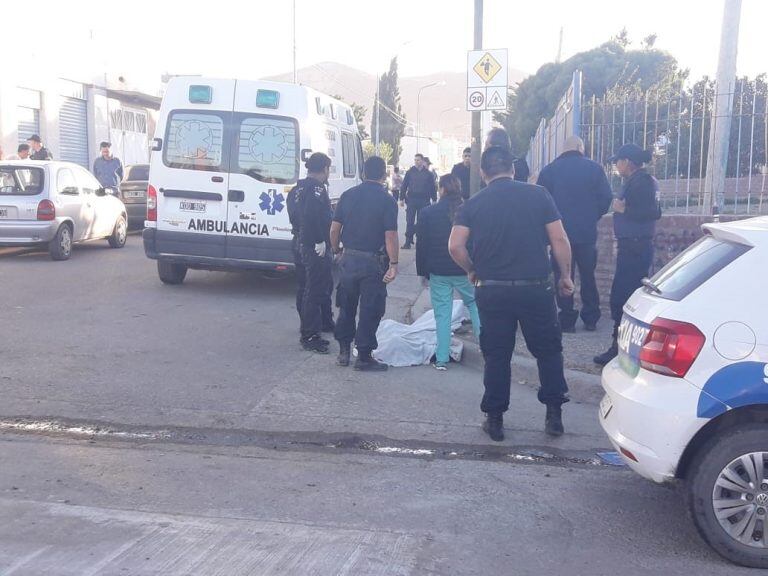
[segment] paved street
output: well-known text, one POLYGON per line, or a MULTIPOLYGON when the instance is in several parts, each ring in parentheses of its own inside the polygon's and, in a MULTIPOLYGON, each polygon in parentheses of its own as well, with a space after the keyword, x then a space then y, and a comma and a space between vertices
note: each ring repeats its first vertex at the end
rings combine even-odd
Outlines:
MULTIPOLYGON (((476 349, 470 345, 467 364, 439 374, 430 367, 394 369, 384 374, 363 374, 334 366, 333 359, 300 351, 291 278, 267 279, 260 275, 191 271, 183 286, 164 286, 158 280, 154 262, 145 258, 139 236, 131 235, 124 250, 110 250, 104 241, 77 247, 70 262, 51 262, 45 252, 0 249, 0 519, 0 575, 193 574, 251 575, 486 574, 678 574, 721 575, 753 573, 722 562, 698 537, 676 489, 653 486, 627 470, 602 464, 596 453, 610 448, 596 421, 597 377, 570 371, 574 400, 565 408, 566 437, 552 441, 542 433, 544 409, 535 400, 536 371, 530 360, 522 359, 514 371, 513 407, 507 419, 508 439, 501 445, 490 443, 480 429, 481 373, 476 349)), ((420 292, 410 253, 405 253, 402 275, 391 288, 388 316, 401 320, 409 316, 420 292)))

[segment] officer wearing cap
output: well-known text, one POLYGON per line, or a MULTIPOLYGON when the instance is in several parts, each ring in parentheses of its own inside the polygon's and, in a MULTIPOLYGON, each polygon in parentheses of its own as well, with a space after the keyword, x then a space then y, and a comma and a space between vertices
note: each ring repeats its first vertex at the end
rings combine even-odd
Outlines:
POLYGON ((397 204, 385 188, 386 176, 386 163, 381 157, 373 156, 364 163, 364 182, 346 191, 341 197, 334 213, 330 236, 334 253, 339 255, 340 282, 337 297, 340 308, 335 331, 335 338, 339 343, 340 351, 337 363, 341 366, 349 366, 351 345, 354 340, 358 353, 354 368, 363 371, 384 371, 388 366, 375 360, 371 354, 378 346, 376 334, 381 319, 385 311, 387 292, 386 285, 394 280, 397 275, 398 256, 397 219, 397 204), (359 310, 359 320, 356 325, 358 306, 359 310))
POLYGON ((332 324, 330 296, 333 284, 331 270, 332 266, 330 246, 331 205, 326 186, 330 171, 331 159, 323 153, 313 153, 306 162, 307 177, 299 181, 289 193, 287 199, 287 206, 293 234, 293 248, 297 277, 297 296, 296 305, 300 318, 300 343, 305 350, 323 354, 328 354, 329 341, 321 337, 322 328, 332 329, 332 324))
POLYGON ((465 270, 476 287, 476 297, 481 323, 480 345, 485 359, 484 382, 485 392, 480 408, 487 416, 483 428, 495 442, 503 440, 503 413, 508 410, 511 378, 510 364, 519 323, 528 348, 537 360, 540 380, 539 401, 546 405, 545 430, 550 435, 563 435, 561 404, 568 401, 562 354, 562 335, 559 324, 547 244, 551 245, 553 256, 564 273, 556 287, 563 296, 573 294, 573 283, 570 276, 571 250, 559 213, 549 193, 542 187, 512 180, 514 157, 507 147, 491 146, 482 154, 481 173, 488 186, 462 205, 457 214, 449 241, 449 251, 454 261, 465 270), (472 254, 467 247, 471 236, 472 254))
POLYGON ((49 150, 42 145, 42 141, 39 135, 35 134, 29 137, 27 141, 32 149, 32 153, 30 156, 30 160, 53 160, 53 157, 49 150))
POLYGON ((614 321, 613 340, 610 349, 594 358, 594 362, 602 366, 609 362, 618 355, 617 337, 624 306, 629 298, 636 289, 642 286, 642 280, 649 275, 653 259, 653 238, 655 234, 656 222, 661 216, 657 181, 644 167, 652 158, 650 151, 644 150, 634 144, 625 144, 610 158, 624 182, 620 195, 612 201, 614 232, 617 243, 617 254, 616 267, 610 297, 611 316, 614 321))

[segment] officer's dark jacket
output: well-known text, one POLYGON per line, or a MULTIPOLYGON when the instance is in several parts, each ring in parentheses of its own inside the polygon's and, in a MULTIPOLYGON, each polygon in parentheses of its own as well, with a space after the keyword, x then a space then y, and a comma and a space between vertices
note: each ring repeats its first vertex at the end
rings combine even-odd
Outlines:
POLYGON ((289 193, 286 202, 293 235, 297 236, 300 244, 306 246, 313 246, 317 244, 330 241, 330 228, 332 216, 330 201, 326 187, 318 180, 311 178, 307 178, 298 181, 296 186, 289 193))
POLYGON ((462 197, 467 200, 470 196, 470 167, 466 166, 462 162, 454 165, 452 169, 451 174, 460 180, 461 184, 462 197))
POLYGON ((442 199, 434 205, 423 208, 419 213, 419 218, 417 226, 416 261, 417 275, 428 278, 432 274, 443 276, 462 276, 467 273, 453 261, 448 250, 448 241, 452 226, 449 215, 449 204, 447 200, 442 199))
POLYGON ((613 217, 615 238, 652 238, 655 233, 656 222, 661 216, 661 209, 658 197, 658 181, 644 169, 639 169, 628 178, 624 184, 622 191, 622 197, 625 201, 625 213, 614 213, 613 217))
POLYGON ((564 227, 570 241, 575 244, 594 244, 597 239, 597 223, 608 210, 612 199, 612 191, 603 168, 577 151, 570 151, 562 154, 542 170, 538 177, 537 184, 545 187, 551 194, 562 217, 564 227))
POLYGON ((33 151, 30 155, 30 160, 53 160, 53 156, 47 148, 41 147, 40 151, 35 152, 33 151))
POLYGON ((437 189, 434 175, 428 168, 418 169, 415 165, 406 172, 401 189, 401 198, 403 194, 407 202, 418 205, 424 205, 429 204, 430 200, 436 201, 437 197, 437 189))

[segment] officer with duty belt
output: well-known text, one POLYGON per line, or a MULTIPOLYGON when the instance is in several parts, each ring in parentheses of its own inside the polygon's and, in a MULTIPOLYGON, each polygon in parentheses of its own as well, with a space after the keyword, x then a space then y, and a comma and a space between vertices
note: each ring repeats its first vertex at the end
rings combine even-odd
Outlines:
POLYGON ((423 208, 437 201, 437 187, 434 173, 429 170, 425 157, 418 152, 414 158, 414 166, 407 171, 402 184, 400 197, 406 204, 406 224, 405 242, 402 248, 407 250, 412 247, 418 219, 418 212, 423 208))
POLYGON ((331 161, 324 153, 313 153, 306 162, 307 177, 299 181, 289 193, 287 199, 287 206, 293 234, 292 246, 297 277, 297 292, 296 305, 300 318, 301 345, 306 350, 324 354, 328 353, 329 341, 321 338, 321 331, 333 331, 333 322, 330 297, 333 287, 329 232, 331 221, 331 205, 326 186, 329 176, 331 161))
POLYGON ((596 364, 603 366, 618 355, 618 330, 623 314, 623 307, 634 291, 642 286, 642 280, 650 274, 654 252, 653 239, 656 227, 656 221, 661 218, 661 209, 658 190, 658 182, 644 167, 652 158, 651 152, 633 144, 624 144, 610 159, 624 180, 621 194, 612 201, 614 232, 617 244, 616 268, 610 295, 610 306, 614 327, 612 343, 609 350, 593 358, 596 364))
POLYGON ((494 441, 504 440, 503 415, 509 408, 512 357, 519 323, 528 348, 537 360, 540 382, 538 400, 546 405, 545 432, 558 437, 564 433, 561 405, 568 401, 562 354, 562 334, 559 324, 547 244, 551 246, 553 256, 564 272, 556 288, 563 295, 573 294, 570 245, 553 200, 545 188, 513 180, 514 157, 508 147, 491 146, 482 154, 481 173, 487 186, 459 208, 449 242, 449 251, 453 259, 465 270, 476 287, 476 297, 481 323, 480 345, 485 359, 484 380, 485 392, 480 407, 487 417, 482 427, 494 441), (471 237, 472 253, 467 249, 471 237))
POLYGON ((349 366, 351 345, 354 340, 358 353, 354 368, 363 371, 384 371, 388 366, 375 360, 371 354, 378 346, 376 334, 381 319, 385 311, 387 293, 386 285, 394 280, 397 274, 398 254, 397 221, 397 203, 385 189, 386 175, 386 164, 382 158, 374 156, 365 161, 363 183, 346 191, 341 197, 334 213, 330 233, 331 243, 334 253, 338 255, 340 278, 337 302, 340 308, 335 331, 335 338, 339 342, 340 350, 337 362, 340 366, 349 366), (359 322, 355 324, 359 306, 359 322))

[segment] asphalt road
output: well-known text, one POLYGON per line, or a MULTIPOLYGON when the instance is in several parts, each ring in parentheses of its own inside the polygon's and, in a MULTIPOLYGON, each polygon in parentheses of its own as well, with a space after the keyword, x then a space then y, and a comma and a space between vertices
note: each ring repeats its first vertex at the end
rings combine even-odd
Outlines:
MULTIPOLYGON (((475 368, 455 365, 444 375, 426 367, 391 370, 388 374, 366 375, 334 367, 332 358, 303 353, 299 348, 291 278, 268 280, 259 275, 192 271, 182 286, 161 285, 152 262, 144 257, 139 236, 131 235, 124 250, 110 250, 103 241, 76 248, 70 262, 52 263, 44 252, 0 249, 0 575, 113 575, 431 574, 722 575, 755 573, 728 565, 707 548, 688 519, 679 490, 651 485, 625 469, 603 465, 595 454, 609 447, 596 422, 595 405, 600 393, 589 378, 580 381, 566 410, 567 436, 554 442, 541 433, 543 410, 535 400, 535 372, 529 365, 516 368, 507 442, 492 446, 479 429, 480 372, 475 368)), ((419 291, 408 254, 402 276, 391 289, 390 316, 405 318, 419 291)))

